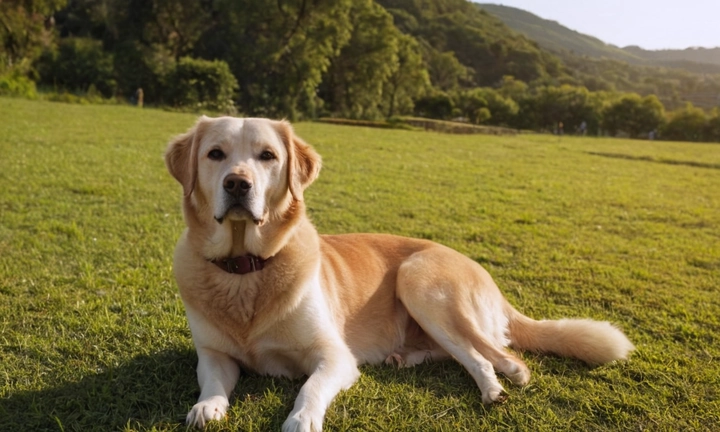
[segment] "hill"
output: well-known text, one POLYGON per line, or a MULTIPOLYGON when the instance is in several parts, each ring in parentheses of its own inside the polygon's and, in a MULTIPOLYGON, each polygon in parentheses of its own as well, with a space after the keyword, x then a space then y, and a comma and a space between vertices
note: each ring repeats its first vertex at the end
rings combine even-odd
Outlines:
POLYGON ((512 29, 525 35, 536 42, 542 47, 557 53, 567 52, 576 55, 617 60, 635 64, 678 68, 698 73, 720 73, 720 48, 689 48, 682 50, 648 50, 635 46, 620 48, 602 41, 596 38, 570 29, 555 21, 544 19, 527 11, 512 7, 494 4, 478 4, 479 8, 497 17, 512 29))
POLYGON ((523 34, 535 41, 541 46, 552 51, 559 52, 567 51, 573 54, 599 58, 607 58, 631 62, 643 62, 642 58, 631 51, 627 51, 612 45, 607 44, 599 39, 570 29, 555 21, 548 20, 521 9, 495 4, 478 4, 480 8, 497 17, 514 30, 523 34))
POLYGON ((395 26, 404 33, 413 36, 425 49, 424 56, 430 65, 431 76, 447 73, 447 57, 453 57, 469 70, 469 85, 492 86, 498 83, 506 74, 527 82, 544 78, 557 78, 565 74, 560 59, 520 33, 513 30, 501 20, 489 13, 464 0, 444 0, 440 1, 420 0, 376 0, 379 4, 392 14, 395 26), (434 72, 432 68, 443 69, 434 72))
POLYGON ((711 48, 691 47, 681 50, 646 50, 637 46, 622 47, 622 51, 626 52, 649 61, 670 63, 675 62, 680 63, 685 62, 705 64, 710 64, 720 66, 720 47, 711 48))

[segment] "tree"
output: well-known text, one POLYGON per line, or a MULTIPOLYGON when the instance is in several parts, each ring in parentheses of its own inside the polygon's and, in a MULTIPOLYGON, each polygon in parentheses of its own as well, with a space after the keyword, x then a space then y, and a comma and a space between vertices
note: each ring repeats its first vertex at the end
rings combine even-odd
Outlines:
POLYGON ((105 97, 113 96, 117 84, 114 78, 113 58, 112 54, 105 52, 100 41, 89 38, 66 38, 61 40, 56 51, 45 51, 39 60, 37 65, 41 82, 46 85, 65 90, 79 92, 86 92, 92 85, 105 97))
POLYGON ((450 53, 470 74, 466 87, 483 86, 491 86, 498 82, 505 75, 513 75, 522 80, 528 81, 547 76, 558 76, 565 73, 559 59, 523 36, 510 30, 502 21, 482 10, 474 3, 463 0, 376 0, 393 14, 400 29, 418 39, 424 45, 426 44, 434 50, 424 50, 424 54, 434 55, 439 54, 439 58, 425 57, 433 84, 443 90, 451 89, 437 80, 437 72, 444 71, 446 66, 453 66, 448 62, 453 60, 445 53, 450 53))
POLYGON ((8 69, 16 68, 22 66, 28 70, 31 62, 38 56, 43 48, 49 46, 52 38, 53 13, 65 6, 67 0, 5 0, 0 2, 0 74, 8 69))
POLYGON ((383 91, 386 83, 399 68, 399 31, 392 25, 392 16, 372 0, 354 0, 350 13, 353 18, 351 35, 349 41, 340 51, 339 55, 333 58, 325 78, 327 90, 321 93, 321 97, 327 102, 331 110, 344 117, 373 119, 382 116, 383 91))
POLYGON ((431 82, 434 87, 444 91, 451 91, 456 89, 465 83, 472 82, 472 70, 463 65, 456 57, 453 52, 441 52, 424 43, 424 54, 423 54, 431 82))
POLYGON ((195 45, 198 41, 209 24, 211 12, 204 4, 205 2, 194 0, 152 0, 152 10, 154 19, 148 22, 145 32, 149 39, 156 41, 170 51, 177 62, 183 56, 191 54, 195 45))
POLYGON ((455 93, 455 105, 461 113, 461 115, 476 124, 487 123, 495 125, 502 125, 506 126, 512 124, 515 116, 518 112, 518 105, 511 99, 503 97, 500 93, 493 89, 489 88, 477 88, 469 90, 459 91, 455 93))
POLYGON ((412 113, 414 106, 414 101, 426 93, 430 86, 428 73, 424 66, 418 43, 415 39, 407 35, 401 34, 398 37, 397 67, 384 84, 383 93, 385 113, 388 118, 398 114, 405 114, 412 113))
POLYGON ((238 89, 238 83, 225 62, 218 60, 210 61, 185 57, 180 60, 167 77, 167 100, 175 106, 196 108, 198 107, 232 113, 234 92, 238 89))
POLYGON ((685 107, 672 113, 670 119, 663 129, 662 133, 663 139, 682 141, 703 141, 706 137, 708 121, 706 114, 702 109, 694 107, 691 103, 687 103, 685 107))
POLYGON ((521 109, 518 117, 532 119, 535 123, 521 125, 525 128, 553 130, 559 122, 563 123, 565 131, 570 132, 577 130, 584 121, 589 131, 595 130, 598 123, 600 114, 597 102, 586 88, 564 85, 559 87, 547 86, 542 86, 536 89, 533 93, 520 103, 521 109))
POLYGON ((452 98, 446 93, 435 90, 427 95, 418 99, 415 103, 415 113, 422 117, 438 119, 449 119, 453 116, 454 104, 452 98))
POLYGON ((720 142, 720 109, 715 107, 712 111, 708 119, 704 133, 704 141, 709 142, 720 142))
POLYGON ((221 58, 227 62, 239 83, 239 93, 238 104, 241 111, 250 115, 297 118, 304 112, 312 112, 317 102, 317 90, 332 60, 349 41, 352 28, 349 15, 352 5, 351 0, 288 0, 280 2, 273 0, 218 0, 213 3, 216 10, 214 21, 197 44, 196 51, 204 58, 221 58))
POLYGON ((506 75, 502 77, 502 80, 497 90, 504 97, 512 99, 516 101, 521 99, 527 95, 528 89, 528 84, 522 81, 516 79, 511 75, 506 75))
POLYGON ((627 94, 607 107, 603 113, 603 126, 610 134, 614 136, 620 131, 626 132, 631 138, 635 138, 641 135, 659 129, 664 122, 664 107, 655 95, 647 96, 643 98, 636 94, 627 94))

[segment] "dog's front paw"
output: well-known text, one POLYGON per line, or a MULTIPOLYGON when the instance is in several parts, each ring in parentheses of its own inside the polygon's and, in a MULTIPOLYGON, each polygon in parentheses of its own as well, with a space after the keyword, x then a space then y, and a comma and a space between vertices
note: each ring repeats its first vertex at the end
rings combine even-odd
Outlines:
POLYGON ((219 396, 214 396, 214 397, 201 401, 194 405, 193 407, 186 417, 186 424, 193 427, 204 428, 208 421, 215 420, 220 420, 224 418, 229 404, 228 400, 226 398, 219 396))
POLYGON ((298 411, 293 411, 284 423, 282 427, 282 432, 322 432, 323 415, 312 414, 309 410, 302 409, 298 411))
POLYGON ((508 396, 504 389, 500 386, 494 386, 482 392, 482 398, 483 404, 488 405, 499 403, 503 403, 507 400, 508 396))

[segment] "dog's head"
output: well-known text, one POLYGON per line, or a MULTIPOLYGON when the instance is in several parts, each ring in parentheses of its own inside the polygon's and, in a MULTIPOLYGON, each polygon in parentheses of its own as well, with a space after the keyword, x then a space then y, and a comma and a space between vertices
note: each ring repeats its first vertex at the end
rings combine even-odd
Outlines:
POLYGON ((308 145, 295 135, 290 123, 257 118, 236 118, 230 117, 210 118, 202 116, 191 130, 171 141, 166 152, 165 159, 168 170, 182 186, 185 196, 196 208, 198 212, 211 215, 220 225, 226 221, 249 221, 258 226, 264 225, 275 213, 287 207, 294 201, 303 201, 303 190, 316 179, 320 169, 321 160, 319 155, 308 145))

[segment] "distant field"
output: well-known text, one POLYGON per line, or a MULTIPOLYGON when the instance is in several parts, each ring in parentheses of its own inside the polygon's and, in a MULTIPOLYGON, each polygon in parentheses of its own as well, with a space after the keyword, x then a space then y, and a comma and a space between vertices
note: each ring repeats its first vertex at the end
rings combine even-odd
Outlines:
MULTIPOLYGON (((629 361, 592 369, 572 360, 522 353, 533 374, 530 386, 520 389, 502 380, 511 395, 505 404, 485 408, 471 376, 452 361, 399 370, 388 367, 363 367, 359 383, 336 399, 327 412, 326 431, 630 430, 639 431, 717 430, 720 420, 720 145, 526 135, 510 136, 465 136, 304 123, 295 129, 324 156, 324 171, 306 194, 311 216, 321 232, 387 232, 431 239, 458 249, 486 267, 516 308, 535 318, 589 317, 617 322, 638 348, 629 361)), ((185 430, 182 419, 199 394, 194 371, 196 360, 171 268, 173 246, 184 225, 180 211, 180 186, 166 173, 162 157, 168 138, 190 128, 196 116, 114 106, 81 106, 0 98, 0 431, 185 430)), ((278 431, 303 381, 247 376, 240 379, 228 420, 214 424, 207 430, 278 431)))

